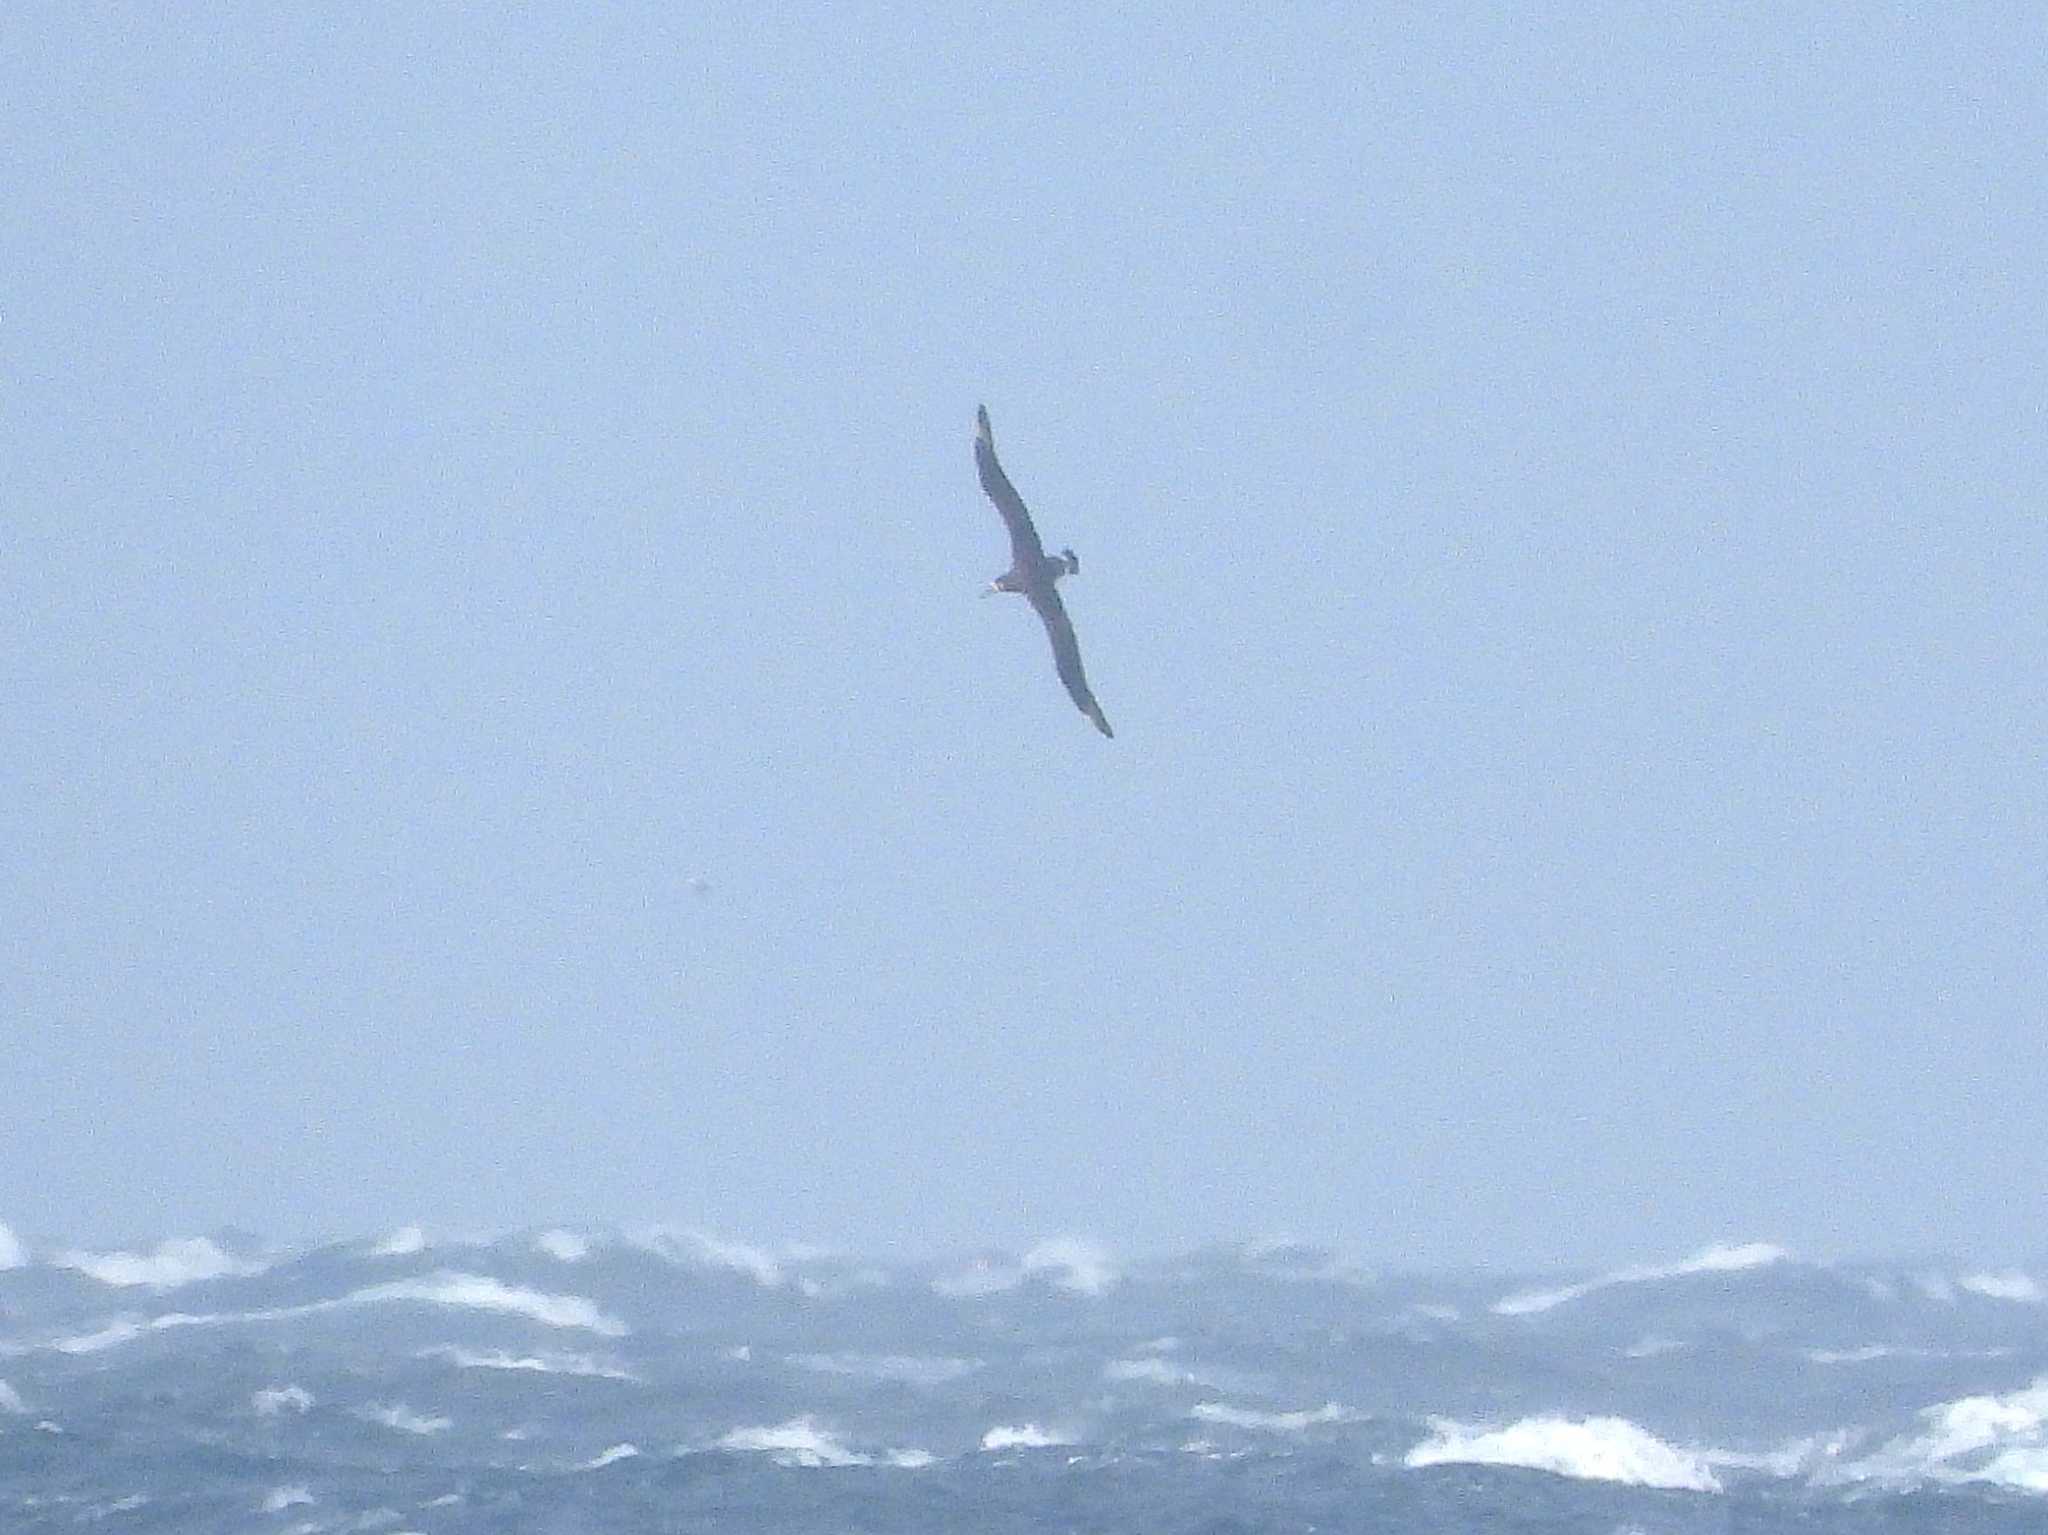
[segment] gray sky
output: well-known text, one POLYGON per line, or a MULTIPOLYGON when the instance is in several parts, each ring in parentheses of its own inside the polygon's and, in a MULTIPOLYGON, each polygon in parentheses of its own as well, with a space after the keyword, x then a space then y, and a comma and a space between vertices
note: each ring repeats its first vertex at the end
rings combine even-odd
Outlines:
POLYGON ((103 1241, 237 1222, 277 1234, 641 1219, 910 1253, 1079 1232, 1132 1252, 1288 1231, 1386 1264, 1603 1262, 1759 1237, 1808 1253, 2035 1252, 2048 1210, 2048 824, 2045 785, 2048 23, 2035 5, 1821 6, 833 7, 532 8, 24 5, 0 16, 0 720, 0 1217, 21 1233, 103 1241), (974 599, 1008 554, 969 454, 977 401, 1048 542, 1083 558, 1065 592, 1114 743, 1071 708, 1025 604, 974 599))

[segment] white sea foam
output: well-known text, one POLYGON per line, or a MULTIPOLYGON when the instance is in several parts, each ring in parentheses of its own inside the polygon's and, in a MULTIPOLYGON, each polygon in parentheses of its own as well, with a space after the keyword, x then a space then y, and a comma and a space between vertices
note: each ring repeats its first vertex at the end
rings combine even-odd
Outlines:
POLYGON ((27 1251, 10 1228, 0 1222, 0 1272, 25 1266, 28 1261, 27 1251))
POLYGON ((252 1394, 252 1408, 261 1416, 276 1416, 288 1411, 302 1415, 310 1410, 316 1400, 303 1388, 295 1384, 280 1388, 262 1388, 252 1394))
POLYGON ((594 1303, 580 1296, 549 1293, 507 1284, 493 1277, 444 1270, 429 1277, 395 1281, 354 1291, 337 1303, 314 1303, 313 1310, 329 1304, 356 1305, 395 1301, 412 1301, 513 1314, 554 1327, 592 1331, 602 1336, 619 1337, 629 1332, 625 1324, 601 1311, 594 1303))
POLYGON ((1235 1407, 1219 1402, 1204 1402, 1190 1409, 1189 1416, 1203 1421, 1252 1430, 1283 1433, 1300 1433, 1315 1425, 1348 1421, 1354 1414, 1333 1401, 1318 1409, 1277 1412, 1235 1407))
POLYGON ((1651 1335, 1638 1339, 1623 1350, 1624 1356, 1633 1359, 1653 1358, 1668 1354, 1687 1350, 1691 1345, 1682 1340, 1656 1335, 1651 1335))
POLYGON ((277 1308, 210 1314, 168 1313, 143 1321, 128 1317, 117 1318, 96 1332, 57 1341, 48 1346, 62 1352, 75 1354, 93 1352, 133 1340, 149 1330, 278 1322, 359 1306, 399 1302, 416 1302, 512 1314, 553 1327, 591 1331, 606 1337, 624 1336, 630 1329, 583 1297, 548 1293, 502 1283, 494 1277, 443 1270, 431 1276, 404 1279, 358 1289, 342 1297, 277 1308))
POLYGON ((2048 1375, 2021 1389, 2001 1395, 1976 1395, 1938 1404, 1919 1413, 1919 1430, 1893 1438, 1870 1455, 1842 1466, 1833 1480, 1865 1480, 1895 1484, 1977 1481, 1994 1482, 2029 1491, 2048 1491, 2048 1375))
POLYGON ((1731 1272, 1765 1266, 1786 1260, 1790 1256, 1784 1249, 1768 1243, 1751 1243, 1738 1245, 1718 1244, 1704 1249, 1686 1259, 1672 1264, 1632 1266, 1583 1282, 1551 1290, 1518 1293, 1496 1302, 1491 1309, 1497 1314, 1511 1316, 1538 1313, 1612 1286, 1657 1281, 1710 1272, 1731 1272))
POLYGON ((1912 1283, 1928 1298, 1944 1304, 1953 1304, 1956 1298, 1954 1283, 1946 1276, 1932 1272, 1914 1275, 1912 1283))
POLYGON ((782 1287, 786 1277, 781 1262, 764 1249, 741 1242, 719 1238, 697 1230, 654 1226, 639 1229, 632 1237, 633 1243, 670 1261, 691 1267, 729 1270, 745 1275, 766 1288, 782 1287))
POLYGON ((0 1412, 19 1416, 26 1415, 29 1410, 20 1394, 12 1385, 4 1380, 0 1380, 0 1412))
POLYGON ((1103 1366, 1103 1378, 1113 1382, 1141 1382, 1165 1386, 1196 1385, 1212 1384, 1197 1372, 1177 1366, 1161 1358, 1155 1356, 1136 1359, 1112 1359, 1103 1366))
POLYGON ((1962 1278, 1957 1281, 1960 1288, 1988 1298, 2026 1304, 2040 1304, 2048 1300, 2041 1287, 2031 1276, 2016 1270, 2000 1273, 1982 1273, 1962 1278))
POLYGON ((273 1488, 262 1501, 260 1512, 274 1514, 296 1506, 312 1505, 316 1501, 309 1488, 303 1484, 289 1484, 273 1488))
POLYGON ((1080 1295, 1095 1296, 1103 1294, 1117 1283, 1120 1276, 1113 1259, 1098 1245, 1081 1238, 1059 1236, 1040 1243, 1024 1256, 1022 1264, 1026 1276, 1045 1275, 1057 1287, 1080 1295))
POLYGON ((1446 1420, 1432 1420, 1434 1436, 1408 1451, 1404 1463, 1412 1469, 1453 1462, 1524 1467, 1579 1479, 1607 1481, 1658 1488, 1718 1492, 1721 1486, 1704 1458, 1672 1446, 1623 1418, 1595 1417, 1577 1420, 1543 1416, 1523 1419, 1501 1429, 1478 1429, 1446 1420))
POLYGON ((145 1329, 144 1324, 134 1318, 123 1317, 113 1319, 94 1332, 57 1340, 50 1345, 55 1351, 76 1355, 96 1352, 128 1342, 142 1335, 145 1329))
POLYGON ((585 1470, 597 1470, 626 1459, 637 1457, 641 1453, 636 1445, 629 1442, 613 1445, 592 1459, 581 1464, 578 1469, 585 1470))
POLYGON ((935 1357, 847 1353, 813 1354, 788 1355, 788 1362, 801 1368, 821 1373, 894 1381, 923 1386, 934 1386, 956 1380, 982 1367, 981 1360, 955 1357, 935 1357))
POLYGON ((1284 1236, 1270 1236, 1255 1240, 1239 1250, 1240 1263, 1264 1277, 1299 1282, 1317 1282, 1359 1285, 1370 1283, 1373 1277, 1371 1269, 1330 1249, 1303 1242, 1284 1236))
POLYGON ((545 1254, 565 1263, 577 1263, 586 1259, 593 1247, 588 1239, 576 1233, 561 1228, 541 1232, 534 1240, 535 1247, 545 1254))
POLYGON ((719 1440, 716 1447, 730 1451, 766 1454, 778 1464, 805 1467, 839 1467, 871 1464, 870 1457, 851 1449, 838 1434, 822 1427, 808 1414, 777 1425, 735 1428, 719 1440))
POLYGON ((504 1350, 475 1350, 456 1345, 440 1345, 421 1350, 418 1358, 444 1358, 458 1368, 496 1370, 635 1381, 640 1378, 624 1367, 584 1354, 550 1352, 538 1354, 514 1355, 504 1350))
POLYGON ((255 1275, 265 1270, 265 1263, 237 1258, 223 1251, 210 1238, 164 1240, 153 1252, 145 1254, 122 1252, 98 1254, 76 1251, 63 1253, 52 1260, 57 1266, 73 1269, 111 1287, 149 1287, 160 1292, 219 1277, 255 1275))
POLYGON ((905 1450, 891 1450, 886 1457, 887 1465, 901 1469, 923 1469, 936 1463, 937 1457, 927 1450, 913 1448, 905 1450))
POLYGON ((399 1257, 415 1255, 425 1250, 427 1243, 423 1228, 416 1224, 409 1224, 392 1232, 377 1243, 372 1250, 372 1255, 379 1257, 399 1257))
POLYGON ((452 1427, 452 1418, 417 1414, 401 1403, 386 1405, 369 1405, 359 1414, 366 1420, 406 1433, 425 1436, 441 1433, 452 1427))
POLYGON ((1055 1431, 1048 1431, 1034 1421, 1017 1425, 998 1425, 990 1428, 983 1436, 980 1447, 983 1451, 996 1451, 1018 1448, 1047 1448, 1068 1445, 1074 1441, 1065 1434, 1055 1431))
POLYGON ((1024 1280, 1023 1270, 1013 1265, 985 1257, 973 1260, 966 1267, 933 1279, 931 1289, 939 1295, 950 1298, 972 1298, 1005 1292, 1016 1288, 1024 1280))

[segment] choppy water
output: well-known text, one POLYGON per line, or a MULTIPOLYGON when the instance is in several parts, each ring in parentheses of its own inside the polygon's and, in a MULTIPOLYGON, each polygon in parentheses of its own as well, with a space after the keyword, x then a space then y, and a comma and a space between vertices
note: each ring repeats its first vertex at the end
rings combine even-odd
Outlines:
POLYGON ((0 1227, 0 1530, 357 1531, 986 1530, 2033 1530, 2048 1527, 2048 1304, 2029 1273, 1809 1265, 1758 1244, 1607 1274, 1501 1280, 1363 1272, 1318 1251, 1270 1244, 1124 1268, 1086 1243, 1053 1241, 1028 1254, 913 1267, 774 1253, 681 1231, 525 1233, 484 1242, 430 1243, 415 1232, 280 1254, 245 1239, 190 1239, 131 1254, 24 1248, 0 1227))

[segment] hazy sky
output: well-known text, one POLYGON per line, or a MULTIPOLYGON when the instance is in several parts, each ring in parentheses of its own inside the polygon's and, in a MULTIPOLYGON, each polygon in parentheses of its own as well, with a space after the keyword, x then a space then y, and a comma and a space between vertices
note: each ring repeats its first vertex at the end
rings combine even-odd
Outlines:
POLYGON ((50 2, 0 14, 0 1217, 23 1235, 102 1242, 237 1223, 283 1235, 649 1219, 903 1253, 1085 1233, 1129 1253, 1285 1232, 1386 1264, 1604 1262, 1764 1238, 1803 1253, 2037 1255, 2048 1210, 2048 432, 2048 19, 2037 5, 1203 7, 736 7, 88 6, 50 2), (974 595, 1008 558, 969 452, 980 401, 1048 543, 1082 556, 1065 593, 1114 742, 1071 707, 1026 604, 974 595))

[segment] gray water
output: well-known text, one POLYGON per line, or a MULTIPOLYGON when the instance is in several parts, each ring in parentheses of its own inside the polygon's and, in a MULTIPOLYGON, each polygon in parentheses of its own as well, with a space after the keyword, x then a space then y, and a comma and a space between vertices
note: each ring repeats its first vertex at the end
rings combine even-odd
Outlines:
POLYGON ((1958 1265, 1818 1265, 1750 1245, 1604 1275, 1422 1275, 1365 1269, 1312 1249, 1269 1245, 1124 1266, 1080 1242, 917 1266, 773 1253, 676 1230, 625 1234, 547 1232, 430 1245, 411 1233, 282 1253, 232 1234, 111 1255, 37 1244, 0 1273, 0 1529, 314 1532, 1134 1530, 2036 1530, 2048 1525, 2048 1306, 2030 1275, 1958 1265))

